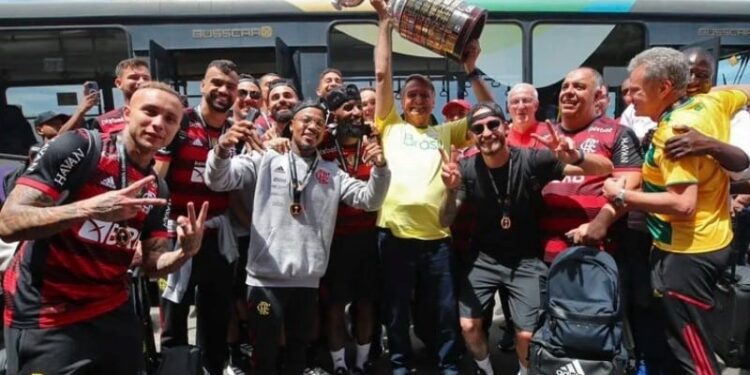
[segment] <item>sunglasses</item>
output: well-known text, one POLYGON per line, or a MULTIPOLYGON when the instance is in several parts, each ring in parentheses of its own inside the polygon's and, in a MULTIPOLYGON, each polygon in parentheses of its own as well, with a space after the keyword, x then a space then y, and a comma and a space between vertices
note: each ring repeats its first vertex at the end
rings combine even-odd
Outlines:
POLYGON ((482 134, 485 130, 485 128, 492 132, 496 130, 502 123, 500 120, 491 120, 484 124, 474 124, 468 129, 474 134, 478 135, 482 134))
POLYGON ((238 93, 239 97, 243 99, 249 96, 252 99, 257 100, 261 98, 261 93, 260 91, 256 91, 238 90, 238 93))

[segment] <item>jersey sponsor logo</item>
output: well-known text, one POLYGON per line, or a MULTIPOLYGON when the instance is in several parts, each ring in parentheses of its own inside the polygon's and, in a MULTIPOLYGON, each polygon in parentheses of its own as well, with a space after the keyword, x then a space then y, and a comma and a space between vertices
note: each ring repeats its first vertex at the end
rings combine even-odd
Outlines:
POLYGON ((586 375, 581 366, 579 360, 573 360, 573 361, 563 366, 556 370, 556 375, 586 375))
POLYGON ((112 189, 117 189, 114 179, 112 176, 108 176, 100 181, 100 185, 112 189))
POLYGON ((324 185, 329 183, 330 179, 330 173, 327 171, 321 169, 321 170, 316 171, 315 176, 319 183, 324 185))
POLYGON ((100 120, 100 125, 113 125, 118 124, 124 122, 124 118, 120 117, 115 117, 113 118, 105 118, 100 120))
POLYGON ((586 153, 594 153, 597 149, 599 142, 600 141, 594 138, 588 138, 582 142, 579 147, 580 149, 586 153))
POLYGON ((27 169, 27 172, 33 172, 38 167, 39 161, 46 152, 48 149, 51 142, 54 142, 55 138, 53 138, 53 140, 44 144, 38 152, 30 164, 27 169))
POLYGON ((85 155, 85 151, 80 147, 74 151, 60 164, 58 172, 55 177, 54 180, 59 186, 63 186, 66 182, 69 175, 72 169, 76 166, 84 159, 85 155))
POLYGON ((619 161, 621 165, 626 165, 630 163, 630 158, 631 149, 634 145, 631 142, 630 137, 622 137, 620 144, 620 148, 619 161))
POLYGON ((604 127, 593 126, 589 127, 588 131, 592 132, 603 133, 612 133, 610 132, 614 131, 614 127, 604 127))
POLYGON ((204 183, 203 174, 204 176, 205 168, 205 163, 203 162, 196 162, 193 167, 190 181, 196 183, 204 183))
POLYGON ((565 183, 580 184, 584 183, 586 176, 578 175, 573 175, 571 176, 566 176, 561 180, 554 180, 549 183, 565 183))
POLYGON ((421 140, 416 140, 413 134, 405 133, 402 142, 404 146, 413 148, 417 148, 421 150, 437 150, 443 146, 440 141, 436 139, 427 137, 421 140))
MULTIPOLYGON (((117 230, 121 227, 120 224, 113 222, 107 222, 94 219, 89 219, 82 224, 78 232, 78 237, 82 239, 110 246, 117 246, 117 230)), ((134 249, 140 237, 140 231, 132 227, 127 227, 130 239, 126 247, 130 249, 134 249)))

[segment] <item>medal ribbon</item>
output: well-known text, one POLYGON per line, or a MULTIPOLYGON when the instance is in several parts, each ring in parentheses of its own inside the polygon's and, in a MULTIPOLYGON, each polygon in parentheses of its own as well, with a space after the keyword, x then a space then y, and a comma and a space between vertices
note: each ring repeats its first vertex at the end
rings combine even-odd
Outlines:
POLYGON ((361 156, 361 150, 362 138, 358 139, 356 147, 356 151, 354 163, 354 168, 351 173, 343 151, 338 141, 338 139, 334 138, 334 143, 337 151, 338 157, 342 167, 350 176, 354 177, 357 173, 359 168, 361 156))
POLYGON ((296 161, 292 151, 288 152, 289 158, 289 165, 290 169, 291 181, 290 187, 291 187, 294 205, 299 205, 301 201, 302 192, 303 192, 309 181, 312 174, 317 167, 319 160, 317 153, 315 159, 310 166, 301 182, 297 179, 296 161))
POLYGON ((508 168, 506 190, 505 195, 501 196, 500 192, 491 173, 490 172, 489 168, 486 168, 487 173, 491 184, 495 193, 496 200, 502 211, 502 216, 503 220, 510 219, 510 188, 511 184, 510 181, 512 173, 512 155, 509 154, 508 163, 508 168))

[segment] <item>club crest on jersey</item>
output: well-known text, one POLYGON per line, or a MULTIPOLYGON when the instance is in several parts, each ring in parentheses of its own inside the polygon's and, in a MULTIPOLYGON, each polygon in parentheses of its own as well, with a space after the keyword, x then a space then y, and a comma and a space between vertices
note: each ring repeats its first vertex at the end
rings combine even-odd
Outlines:
MULTIPOLYGON (((78 231, 78 237, 87 242, 92 242, 112 246, 117 246, 117 232, 120 228, 119 223, 101 221, 93 219, 89 219, 83 223, 78 231)), ((134 250, 140 238, 140 231, 131 227, 127 227, 129 240, 125 247, 134 250)))
POLYGON ((316 171, 315 176, 319 183, 324 185, 329 183, 330 179, 330 173, 327 171, 320 169, 316 171))

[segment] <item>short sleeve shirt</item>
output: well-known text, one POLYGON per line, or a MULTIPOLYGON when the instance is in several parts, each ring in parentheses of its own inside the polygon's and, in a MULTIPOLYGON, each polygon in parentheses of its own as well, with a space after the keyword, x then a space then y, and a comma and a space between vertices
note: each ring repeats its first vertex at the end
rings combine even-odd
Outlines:
POLYGON ((525 149, 511 148, 509 163, 500 168, 488 169, 481 155, 477 155, 461 161, 462 184, 459 193, 459 199, 464 202, 473 204, 477 208, 476 227, 473 233, 471 242, 474 249, 500 259, 512 259, 540 257, 542 253, 539 223, 543 203, 542 198, 542 189, 548 182, 563 178, 564 164, 558 161, 550 151, 545 149, 525 149), (502 205, 498 198, 504 199, 509 191, 511 199, 508 215, 511 220, 511 228, 502 230, 500 223, 503 213, 502 205))
POLYGON ((466 119, 422 128, 416 127, 399 118, 394 105, 385 119, 377 118, 375 124, 381 136, 384 154, 389 163, 391 174, 390 187, 377 220, 377 227, 390 229, 396 237, 410 239, 431 240, 444 238, 450 236, 450 229, 439 224, 438 209, 444 198, 445 188, 440 175, 442 164, 441 156, 438 150, 442 149, 450 154, 451 146, 464 147, 468 144, 466 136, 467 128, 466 119))

